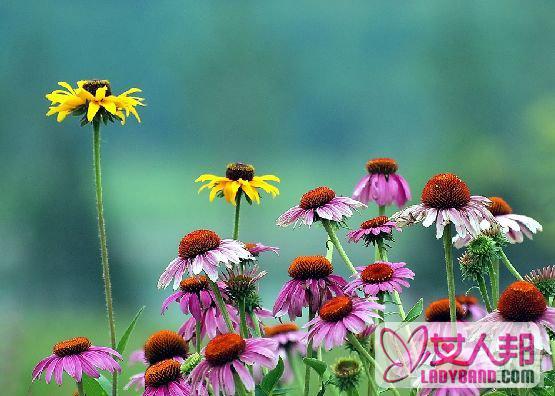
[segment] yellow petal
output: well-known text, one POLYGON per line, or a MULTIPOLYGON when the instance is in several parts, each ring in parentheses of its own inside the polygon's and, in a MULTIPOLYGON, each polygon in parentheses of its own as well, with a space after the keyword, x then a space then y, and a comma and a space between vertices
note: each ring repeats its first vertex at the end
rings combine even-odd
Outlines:
POLYGON ((57 122, 62 122, 67 116, 70 112, 68 111, 60 111, 57 116, 57 122))
POLYGON ((194 181, 197 182, 201 182, 209 180, 214 181, 219 181, 230 180, 225 177, 218 176, 211 174, 202 174, 194 181))
POLYGON ((115 103, 111 101, 104 99, 100 104, 108 111, 112 114, 116 115, 117 111, 117 109, 115 103))
POLYGON ((132 88, 128 90, 117 96, 128 96, 130 94, 138 92, 142 92, 142 90, 137 88, 132 88))
POLYGON ((248 181, 245 181, 241 179, 239 179, 239 184, 240 182, 242 190, 246 193, 245 194, 252 200, 250 201, 254 201, 259 204, 260 202, 260 197, 257 191, 252 187, 251 186, 248 181))
POLYGON ((105 96, 107 88, 106 86, 102 86, 104 87, 97 88, 95 95, 96 100, 100 101, 101 100, 105 98, 105 96))
POLYGON ((213 202, 218 192, 224 189, 224 184, 221 183, 214 187, 213 187, 211 191, 210 190, 209 198, 210 202, 213 202))
POLYGON ((251 186, 261 188, 266 192, 271 194, 275 197, 277 195, 279 195, 279 190, 277 187, 273 186, 266 182, 264 181, 255 180, 251 181, 251 186))
POLYGON ((237 181, 231 181, 229 182, 225 182, 223 191, 227 202, 231 202, 233 205, 237 205, 236 204, 235 200, 237 192, 241 184, 237 181))
POLYGON ((58 86, 59 85, 67 89, 71 94, 75 94, 75 92, 71 85, 66 82, 58 82, 58 86))
POLYGON ((95 98, 91 93, 86 90, 82 88, 79 88, 76 92, 77 95, 82 98, 89 101, 94 101, 95 99, 95 98))
POLYGON ((273 181, 280 182, 280 180, 277 176, 273 175, 264 175, 260 176, 256 176, 252 179, 254 180, 263 181, 273 181))
POLYGON ((97 113, 100 107, 98 103, 94 102, 90 102, 88 106, 87 116, 87 120, 90 122, 91 122, 97 113))

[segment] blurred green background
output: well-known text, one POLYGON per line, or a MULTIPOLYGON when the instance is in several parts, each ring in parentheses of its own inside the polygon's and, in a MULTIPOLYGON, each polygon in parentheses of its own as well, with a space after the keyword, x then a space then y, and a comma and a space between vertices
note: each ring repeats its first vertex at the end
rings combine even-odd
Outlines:
MULTIPOLYGON (((504 196, 517 212, 537 218, 546 230, 533 240, 508 249, 508 254, 523 273, 553 262, 555 218, 553 209, 555 152, 555 3, 548 1, 441 2, 435 1, 385 3, 280 1, 272 4, 250 1, 225 2, 161 1, 1 1, 0 6, 0 106, 0 186, 0 320, 0 388, 5 395, 70 395, 73 389, 68 379, 62 390, 42 382, 30 385, 31 368, 57 341, 79 335, 89 336, 97 344, 109 344, 103 308, 91 165, 91 127, 81 128, 72 117, 60 124, 44 115, 49 105, 43 95, 56 88, 56 82, 95 78, 109 78, 116 94, 134 86, 141 87, 149 106, 141 110, 142 125, 130 119, 125 128, 116 124, 103 129, 103 154, 105 202, 118 326, 121 333, 139 305, 148 306, 131 346, 136 349, 150 332, 162 328, 176 329, 184 321, 175 308, 162 318, 158 308, 169 291, 156 290, 157 277, 175 253, 180 236, 196 228, 211 228, 225 236, 231 235, 233 208, 222 200, 209 204, 207 194, 197 195, 194 180, 201 173, 222 174, 228 161, 253 162, 259 174, 271 173, 281 176, 281 195, 274 200, 265 196, 262 205, 243 208, 240 238, 282 247, 280 257, 264 256, 260 264, 269 274, 262 282, 264 300, 269 308, 287 276, 287 266, 296 255, 323 253, 324 235, 322 228, 277 229, 274 218, 297 202, 303 191, 324 184, 347 196, 364 172, 365 161, 376 156, 396 157, 417 201, 425 181, 436 172, 453 171, 467 181, 474 194, 504 196)), ((418 226, 401 233, 390 257, 407 262, 417 275, 406 297, 407 305, 422 295, 427 302, 446 294, 441 244, 432 231, 418 226)), ((360 245, 349 245, 349 252, 357 264, 368 264, 374 253, 360 245)), ((354 226, 377 212, 373 206, 349 222, 354 226)), ((462 293, 471 286, 459 282, 458 289, 462 293)), ((125 370, 124 378, 140 369, 125 370)), ((345 274, 344 266, 337 261, 338 271, 345 274)))

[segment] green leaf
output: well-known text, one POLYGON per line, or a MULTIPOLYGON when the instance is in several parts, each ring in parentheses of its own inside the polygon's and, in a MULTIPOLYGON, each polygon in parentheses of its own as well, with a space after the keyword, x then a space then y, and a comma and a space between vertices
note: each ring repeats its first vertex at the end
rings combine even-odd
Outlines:
POLYGON ((284 370, 284 364, 281 356, 278 361, 277 366, 266 374, 262 380, 259 386, 260 390, 264 395, 268 395, 272 394, 272 391, 279 381, 283 374, 284 370))
POLYGON ((107 395, 111 394, 112 390, 112 384, 111 380, 106 377, 102 374, 100 374, 100 376, 97 380, 97 381, 107 395))
POLYGON ((327 369, 328 368, 327 363, 322 361, 315 358, 304 358, 303 361, 305 364, 313 369, 317 372, 319 376, 323 376, 327 369))
POLYGON ((503 391, 498 390, 494 391, 491 391, 484 394, 483 396, 508 396, 506 395, 508 394, 503 391))
POLYGON ((130 337, 133 331, 140 316, 145 308, 145 306, 142 306, 136 314, 124 333, 119 342, 117 346, 117 351, 122 355, 126 347, 130 337))
MULTIPOLYGON (((109 393, 106 392, 96 379, 83 375, 82 381, 84 390, 86 396, 108 396, 109 393)), ((110 388, 110 392, 111 394, 111 390, 110 388)))
POLYGON ((416 304, 411 308, 407 314, 405 320, 404 318, 404 322, 412 322, 416 320, 421 314, 423 310, 423 298, 420 298, 416 304))

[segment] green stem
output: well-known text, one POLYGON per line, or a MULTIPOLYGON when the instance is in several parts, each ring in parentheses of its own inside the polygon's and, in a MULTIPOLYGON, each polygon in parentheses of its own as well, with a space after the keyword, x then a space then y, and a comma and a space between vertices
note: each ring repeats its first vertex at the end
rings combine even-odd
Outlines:
POLYGON ((498 277, 494 263, 490 263, 488 266, 489 275, 491 288, 491 297, 492 305, 493 307, 497 307, 498 300, 497 293, 498 288, 497 281, 498 277))
POLYGON ((492 308, 488 294, 486 284, 484 279, 482 275, 478 275, 477 280, 478 284, 482 298, 486 306, 486 308, 489 313, 492 312, 492 308))
POLYGON ((500 257, 503 262, 507 268, 515 278, 519 280, 523 280, 523 278, 513 265, 512 265, 510 261, 502 249, 500 249, 500 257))
POLYGON ((551 340, 550 343, 551 351, 551 355, 552 365, 554 369, 555 367, 555 340, 551 340))
POLYGON ((456 320, 456 309, 455 286, 454 271, 452 255, 452 227, 450 223, 445 226, 443 234, 443 241, 445 258, 446 272, 448 291, 449 302, 450 310, 450 321, 455 324, 456 320))
MULTIPOLYGON (((304 396, 308 396, 310 391, 310 384, 311 370, 310 366, 309 366, 305 364, 305 369, 304 392, 304 396)), ((307 344, 306 357, 311 358, 313 354, 313 341, 311 338, 307 344)), ((315 316, 315 312, 313 312, 309 307, 309 321, 313 320, 315 316)), ((310 328, 307 330, 310 331, 310 328)))
POLYGON ((208 278, 209 285, 215 296, 217 304, 224 318, 224 320, 229 331, 230 332, 234 332, 234 328, 229 314, 218 286, 215 282, 208 278))
POLYGON ((300 390, 303 387, 302 382, 303 381, 302 374, 299 368, 298 364, 298 360, 296 356, 292 351, 290 347, 286 349, 287 357, 288 361, 291 367, 292 371, 294 375, 294 381, 295 385, 299 387, 300 390))
MULTIPOLYGON (((110 336, 110 341, 112 349, 116 350, 116 335, 115 322, 113 309, 112 290, 108 255, 106 230, 104 216, 102 187, 101 164, 101 146, 100 123, 93 121, 93 152, 95 180, 96 201, 98 224, 98 231, 100 243, 102 271, 104 283, 105 300, 108 317, 110 336)), ((117 396, 117 374, 114 370, 112 384, 112 395, 117 396)))
POLYGON ((384 206, 380 205, 378 208, 379 212, 379 216, 385 216, 386 208, 386 206, 384 206))
POLYGON ((242 192, 243 191, 239 190, 236 197, 235 214, 234 220, 233 237, 234 240, 238 240, 239 236, 239 228, 240 212, 241 202, 242 192))
POLYGON ((248 338, 249 333, 246 320, 245 300, 241 299, 238 303, 239 307, 240 323, 240 332, 242 337, 244 338, 248 338))
POLYGON ((326 242, 326 259, 331 263, 333 258, 334 246, 331 240, 328 237, 328 239, 326 242))
MULTIPOLYGON (((257 316, 255 312, 251 311, 252 312, 248 312, 248 314, 253 324, 253 327, 256 337, 261 338, 262 338, 262 332, 260 328, 260 324, 257 316)), ((268 373, 268 369, 266 367, 262 367, 262 371, 265 376, 268 373)))
POLYGON ((386 252, 385 245, 383 239, 379 239, 377 243, 376 250, 376 260, 379 261, 388 261, 387 250, 386 252))
POLYGON ((236 394, 240 396, 247 396, 247 394, 252 394, 249 392, 247 392, 244 386, 244 385, 237 374, 235 373, 233 373, 234 380, 235 384, 236 394))
MULTIPOLYGON (((499 260, 496 260, 494 264, 495 273, 496 277, 495 282, 495 301, 498 302, 499 301, 500 293, 500 265, 499 260)), ((495 307, 497 307, 497 303, 496 303, 495 307)))
POLYGON ((201 334, 201 329, 202 323, 199 321, 197 321, 196 324, 196 334, 195 332, 196 338, 196 352, 200 354, 201 348, 202 337, 201 334))
POLYGON ((322 223, 324 227, 328 234, 329 239, 333 244, 349 269, 353 274, 358 274, 354 266, 348 257, 336 235, 334 228, 330 221, 326 219, 321 219, 322 223))
MULTIPOLYGON (((377 367, 375 360, 370 354, 360 343, 356 337, 353 333, 349 332, 347 336, 350 343, 354 346, 363 362, 365 361, 370 364, 374 367, 377 367)), ((378 395, 379 393, 375 382, 373 376, 369 374, 369 371, 366 365, 365 366, 366 370, 369 378, 368 378, 371 383, 372 388, 373 392, 373 395, 378 395)), ((397 395, 399 395, 398 391, 394 388, 391 388, 393 392, 397 395)))
POLYGON ((403 321, 406 319, 406 315, 402 302, 401 298, 398 292, 394 290, 393 294, 393 298, 395 302, 398 307, 398 311, 400 316, 403 321))
POLYGON ((81 396, 85 396, 85 393, 83 387, 83 383, 80 381, 77 382, 78 395, 81 396))

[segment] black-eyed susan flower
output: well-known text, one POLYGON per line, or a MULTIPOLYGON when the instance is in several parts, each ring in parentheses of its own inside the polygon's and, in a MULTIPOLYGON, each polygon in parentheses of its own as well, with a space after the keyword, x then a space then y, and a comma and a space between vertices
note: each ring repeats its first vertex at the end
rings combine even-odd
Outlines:
POLYGON ((57 114, 57 121, 61 122, 70 114, 78 116, 82 116, 81 124, 84 125, 94 121, 99 122, 114 122, 117 118, 124 125, 127 116, 132 113, 140 123, 140 118, 136 110, 136 106, 144 106, 144 98, 129 96, 142 90, 136 88, 132 88, 117 96, 112 94, 110 83, 108 80, 85 80, 77 82, 77 88, 74 88, 66 82, 57 83, 66 90, 59 89, 47 94, 46 98, 52 102, 46 116, 57 114))
POLYGON ((210 189, 209 199, 212 201, 217 197, 224 197, 226 201, 236 206, 239 191, 244 192, 249 202, 253 202, 260 203, 260 197, 258 189, 261 189, 275 197, 279 194, 279 189, 267 182, 269 181, 280 182, 280 179, 274 175, 269 175, 255 176, 255 169, 252 165, 238 162, 228 164, 225 177, 211 174, 204 174, 198 177, 194 182, 208 182, 200 187, 199 192, 205 189, 210 189))

